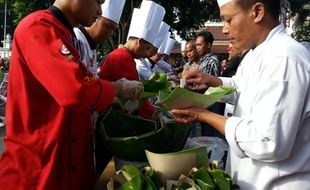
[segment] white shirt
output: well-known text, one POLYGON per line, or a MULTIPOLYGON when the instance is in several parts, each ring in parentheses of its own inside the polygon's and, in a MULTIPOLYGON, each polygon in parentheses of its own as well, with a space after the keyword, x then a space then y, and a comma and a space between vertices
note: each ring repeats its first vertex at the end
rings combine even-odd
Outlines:
POLYGON ((92 50, 85 36, 82 31, 78 28, 74 28, 74 32, 78 40, 81 42, 83 47, 81 47, 83 52, 83 53, 81 56, 81 58, 83 62, 92 73, 96 76, 97 76, 98 63, 97 60, 96 54, 96 50, 92 50))
POLYGON ((148 80, 152 74, 156 71, 157 71, 157 66, 155 65, 152 69, 152 65, 150 61, 146 58, 144 59, 135 59, 136 64, 136 68, 138 72, 140 80, 148 80))
POLYGON ((172 75, 172 70, 173 72, 172 67, 172 65, 168 63, 162 59, 161 59, 156 63, 158 67, 158 72, 166 73, 167 77, 168 76, 172 75))
POLYGON ((237 86, 237 93, 233 96, 229 97, 228 102, 235 102, 235 108, 233 116, 227 120, 225 127, 226 138, 230 146, 230 157, 231 173, 235 182, 239 184, 241 189, 250 190, 268 190, 272 189, 283 190, 310 190, 310 53, 301 45, 286 34, 283 25, 279 25, 271 31, 266 40, 256 48, 248 53, 241 63, 236 74, 233 78, 221 78, 223 82, 224 86, 237 86))

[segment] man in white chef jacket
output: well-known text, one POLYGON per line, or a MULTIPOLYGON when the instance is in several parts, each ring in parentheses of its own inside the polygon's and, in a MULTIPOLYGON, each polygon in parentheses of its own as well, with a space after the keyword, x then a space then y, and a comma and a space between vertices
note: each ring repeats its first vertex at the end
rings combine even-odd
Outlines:
MULTIPOLYGON (((106 0, 101 6, 102 11, 102 15, 89 27, 84 27, 82 26, 73 28, 77 38, 81 43, 82 46, 80 54, 83 62, 92 73, 93 75, 97 77, 98 65, 96 49, 98 43, 110 37, 117 27, 121 17, 123 11, 124 5, 126 0, 106 0)), ((101 138, 99 129, 95 129, 95 158, 96 172, 98 177, 102 172, 111 159, 110 153, 104 147, 101 138)), ((95 128, 96 121, 98 116, 98 112, 94 112, 92 116, 92 120, 95 128)))
POLYGON ((236 86, 237 92, 231 96, 228 96, 226 101, 235 104, 233 116, 229 118, 198 108, 191 108, 183 110, 172 110, 175 118, 178 122, 189 123, 196 121, 206 122, 225 135, 230 147, 230 154, 228 171, 232 174, 234 182, 239 184, 241 189, 250 190, 310 190, 310 184, 310 53, 299 43, 286 34, 284 26, 279 21, 280 0, 218 0, 221 16, 224 22, 223 33, 227 34, 231 43, 238 49, 251 49, 241 63, 235 76, 231 78, 219 78, 201 73, 196 70, 191 70, 186 73, 187 83, 193 83, 197 85, 192 89, 202 89, 208 86, 236 86))
POLYGON ((109 38, 117 27, 121 17, 123 11, 124 5, 126 0, 106 0, 101 6, 102 11, 102 15, 89 27, 84 27, 82 26, 73 28, 77 38, 81 43, 83 47, 82 48, 81 57, 83 62, 92 73, 97 76, 98 63, 97 59, 97 55, 96 50, 98 42, 99 44, 103 40, 109 38))

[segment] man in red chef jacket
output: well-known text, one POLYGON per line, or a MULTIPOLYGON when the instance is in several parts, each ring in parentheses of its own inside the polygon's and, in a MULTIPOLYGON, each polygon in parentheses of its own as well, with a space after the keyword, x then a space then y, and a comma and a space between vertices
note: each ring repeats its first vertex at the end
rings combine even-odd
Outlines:
MULTIPOLYGON (((165 9, 161 6, 151 1, 143 1, 141 5, 140 9, 134 9, 134 10, 130 27, 128 34, 128 39, 126 43, 121 47, 111 52, 107 57, 100 70, 99 75, 100 78, 110 81, 115 81, 123 77, 129 80, 139 80, 139 76, 134 59, 146 58, 148 52, 152 49, 154 44, 163 18, 165 13, 165 9)), ((139 115, 145 118, 154 118, 156 115, 155 109, 152 105, 150 101, 146 101, 137 111, 138 115, 139 115)))
POLYGON ((92 75, 80 60, 80 45, 73 32, 73 27, 79 24, 89 27, 101 13, 101 5, 104 1, 92 0, 56 0, 53 6, 46 10, 38 11, 29 15, 21 21, 15 31, 10 69, 9 73, 7 110, 6 115, 7 119, 5 143, 6 147, 0 160, 0 189, 11 190, 67 190, 71 189, 78 190, 89 190, 93 188, 95 180, 95 173, 93 159, 92 128, 90 115, 94 111, 101 111, 111 104, 114 97, 118 96, 128 98, 134 98, 139 97, 143 90, 142 83, 121 79, 113 83, 98 79, 92 75))

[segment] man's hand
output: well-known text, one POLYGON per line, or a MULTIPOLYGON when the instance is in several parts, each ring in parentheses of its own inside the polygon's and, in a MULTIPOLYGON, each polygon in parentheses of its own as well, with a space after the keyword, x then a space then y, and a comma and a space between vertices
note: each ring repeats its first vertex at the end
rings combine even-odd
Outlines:
POLYGON ((137 81, 130 81, 124 78, 120 79, 113 83, 116 88, 118 98, 119 97, 129 99, 139 99, 139 98, 142 94, 144 90, 143 84, 141 82, 137 81))
POLYGON ((176 122, 178 122, 188 124, 198 121, 205 122, 203 121, 202 121, 201 114, 202 114, 207 111, 206 109, 202 108, 190 108, 186 109, 174 109, 171 111, 176 122))
POLYGON ((180 109, 174 109, 171 111, 176 122, 182 123, 189 124, 193 122, 202 122, 207 123, 216 129, 221 133, 225 135, 225 125, 227 118, 221 115, 211 112, 206 109, 202 108, 196 108, 192 107, 194 108, 180 109))
POLYGON ((192 69, 188 70, 184 70, 182 74, 182 79, 186 81, 187 87, 191 90, 206 90, 209 86, 216 87, 222 85, 222 81, 218 78, 214 76, 210 75, 207 74, 202 72, 197 69, 192 69))

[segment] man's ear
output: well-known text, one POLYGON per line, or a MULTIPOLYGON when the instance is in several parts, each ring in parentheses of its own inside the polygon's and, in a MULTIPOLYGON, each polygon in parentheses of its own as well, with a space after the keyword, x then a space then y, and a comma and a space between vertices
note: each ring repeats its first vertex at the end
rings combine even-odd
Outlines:
POLYGON ((252 7, 252 16, 255 23, 258 23, 262 21, 265 15, 265 9, 264 5, 260 2, 255 3, 252 7))
POLYGON ((141 46, 144 42, 145 41, 141 38, 138 38, 137 43, 137 45, 141 46))
POLYGON ((212 45, 209 41, 207 44, 207 48, 210 49, 211 49, 212 45))

